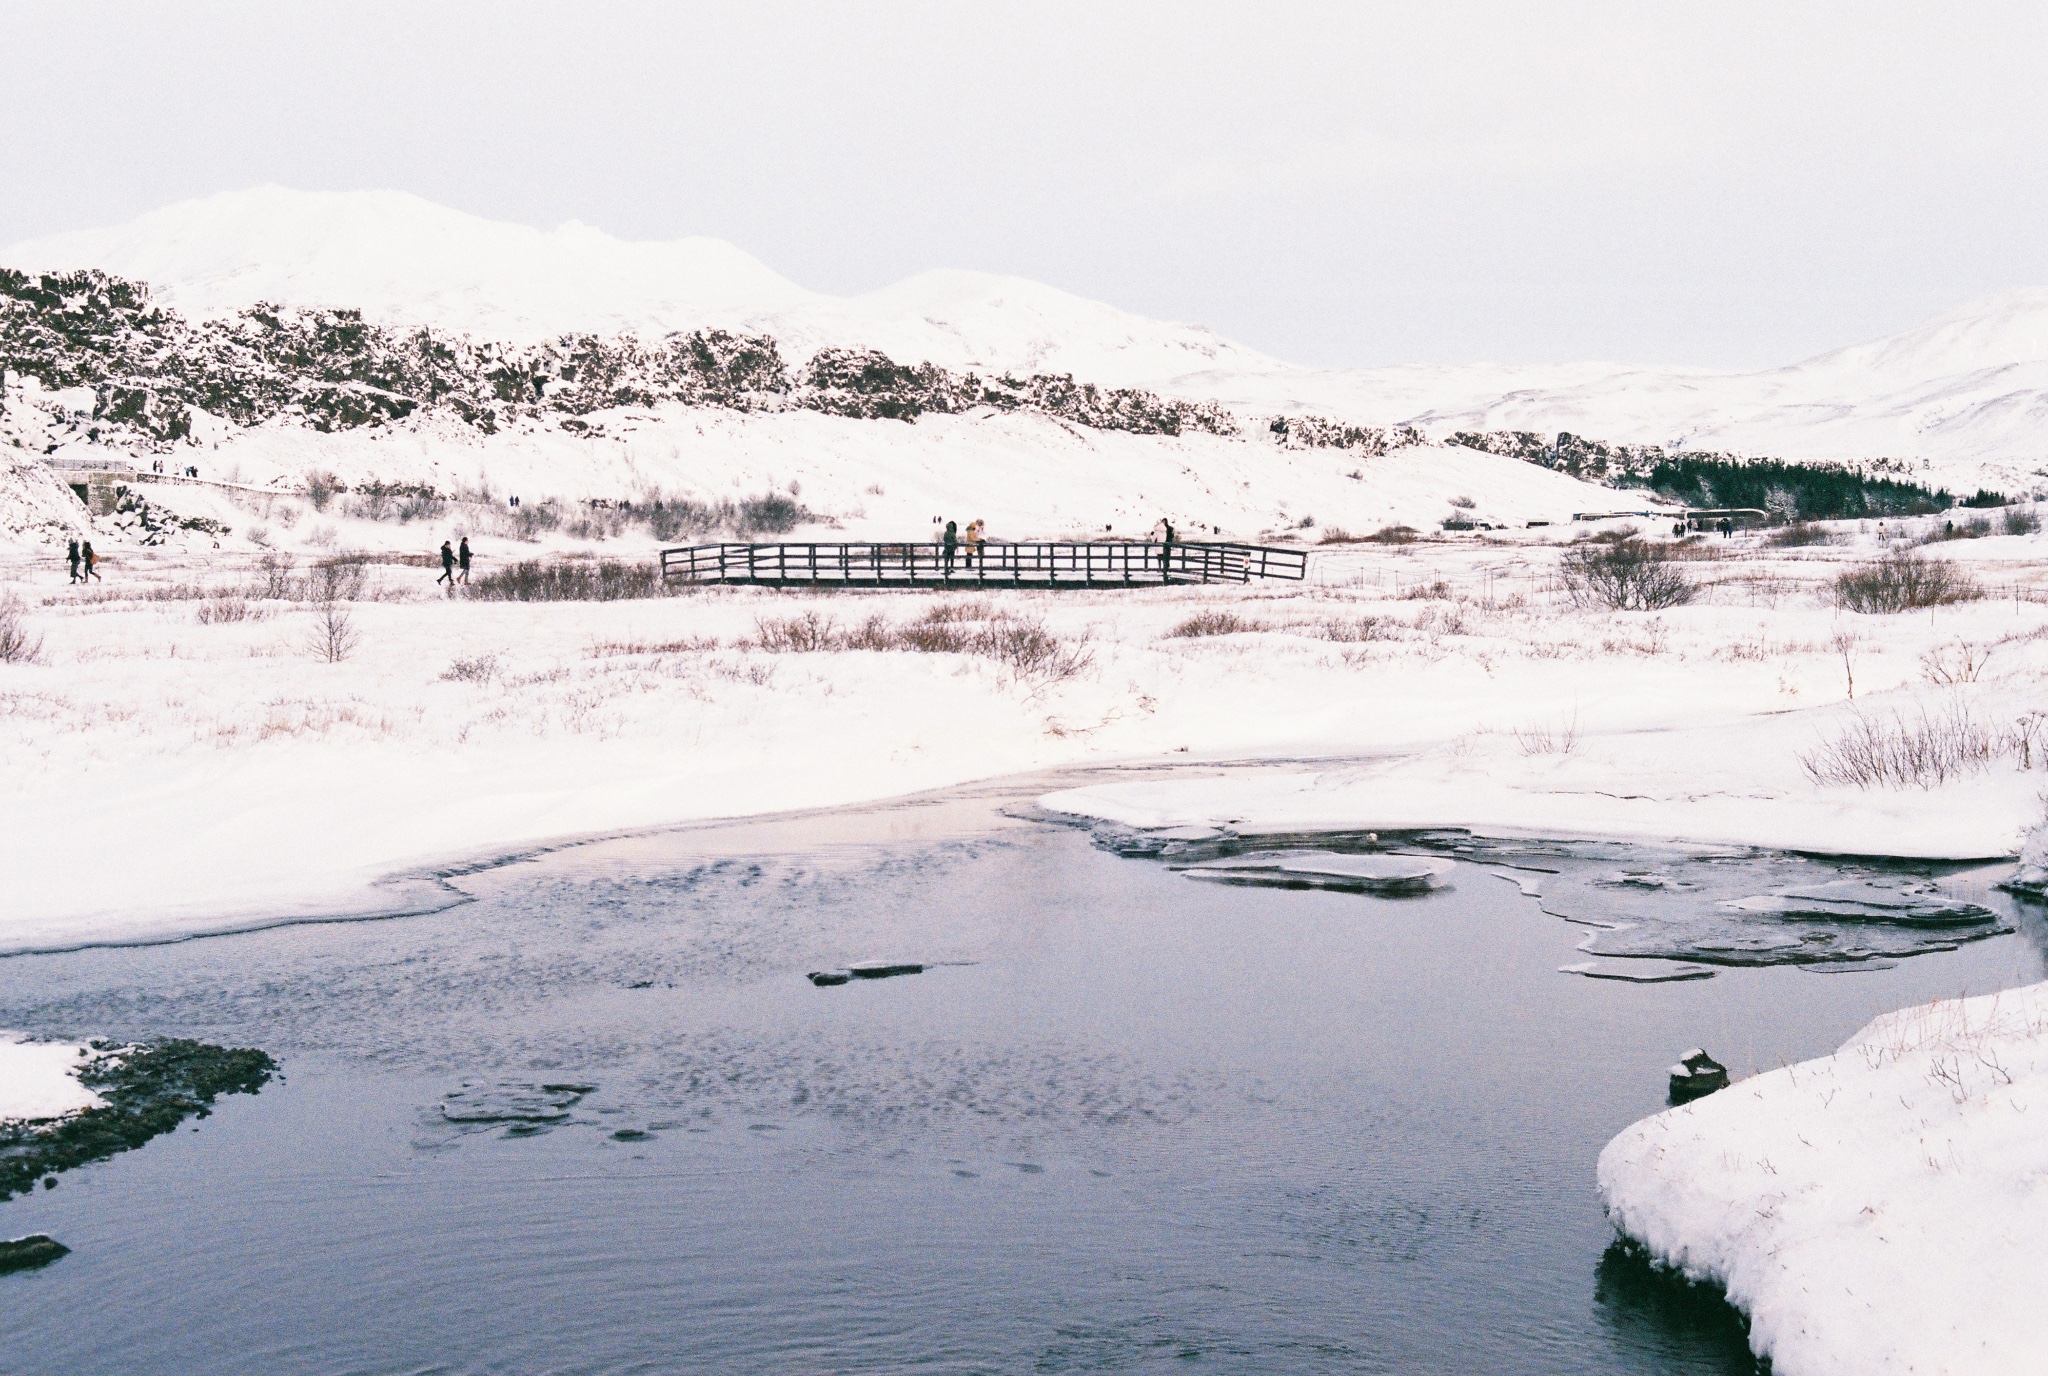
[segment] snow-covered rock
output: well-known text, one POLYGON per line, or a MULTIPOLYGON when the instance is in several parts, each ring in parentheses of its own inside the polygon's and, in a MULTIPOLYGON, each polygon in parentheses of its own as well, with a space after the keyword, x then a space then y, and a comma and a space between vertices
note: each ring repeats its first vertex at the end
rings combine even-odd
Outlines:
POLYGON ((79 1081, 78 1072, 87 1065, 87 1049, 78 1045, 29 1041, 10 1033, 0 1033, 0 1123, 57 1119, 101 1105, 102 1099, 79 1081))
POLYGON ((1829 1057, 1757 1075, 1707 1098, 1648 1118, 1615 1137, 1599 1158, 1598 1187, 1616 1226, 1661 1261, 1693 1278, 1719 1283, 1751 1319, 1751 1345, 1783 1376, 2017 1376, 2040 1371, 2048 1337, 2035 1274, 2048 1239, 2048 1192, 2042 1189, 2041 1109, 2048 1113, 2048 983, 1967 1000, 1940 1001, 1877 1018, 1829 1057))

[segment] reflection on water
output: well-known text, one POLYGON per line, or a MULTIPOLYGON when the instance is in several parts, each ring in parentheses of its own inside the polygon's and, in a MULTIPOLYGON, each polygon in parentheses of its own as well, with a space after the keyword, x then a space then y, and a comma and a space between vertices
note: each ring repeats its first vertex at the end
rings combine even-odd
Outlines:
POLYGON ((1644 986, 1558 976, 1583 934, 1496 877, 1500 859, 1459 860, 1421 897, 1199 883, 1095 849, 1083 833, 996 817, 994 799, 968 799, 611 843, 463 879, 478 901, 428 918, 284 929, 150 950, 92 951, 0 961, 0 1024, 71 1036, 192 1035, 272 1050, 285 1081, 189 1129, 0 1209, 0 1232, 49 1231, 76 1249, 56 1266, 0 1285, 0 1349, 11 1372, 1133 1371, 1207 1362, 1231 1371, 1657 1373, 1747 1371, 1736 1317, 1613 1256, 1590 1177, 1601 1144, 1663 1101, 1672 1056, 1702 1044, 1740 1073, 1829 1050, 1873 1014, 1921 998, 2042 978, 2032 939, 1978 942, 1850 979, 1814 980, 1787 968, 1729 968, 1713 981, 1644 986), (878 961, 926 965, 919 975, 815 987, 805 975, 878 961))

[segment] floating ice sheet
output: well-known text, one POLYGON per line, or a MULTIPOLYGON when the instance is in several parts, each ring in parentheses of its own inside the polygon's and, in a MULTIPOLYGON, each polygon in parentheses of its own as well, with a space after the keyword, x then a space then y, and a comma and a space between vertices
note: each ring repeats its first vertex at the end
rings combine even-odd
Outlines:
POLYGON ((1601 842, 1560 842, 1489 838, 1451 830, 1258 835, 1194 828, 1148 833, 1105 827, 1097 830, 1097 843, 1126 856, 1159 859, 1192 876, 1218 881, 1382 893, 1420 892, 1441 881, 1447 858, 1483 864, 1536 900, 1544 912, 1594 929, 1581 948, 1590 959, 1563 968, 1588 977, 1655 981, 1706 977, 1715 966, 1792 964, 1834 970, 1937 951, 2013 930, 1998 911, 1952 892, 1941 881, 1961 867, 1926 863, 1850 860, 1731 848, 1677 848, 1601 842))

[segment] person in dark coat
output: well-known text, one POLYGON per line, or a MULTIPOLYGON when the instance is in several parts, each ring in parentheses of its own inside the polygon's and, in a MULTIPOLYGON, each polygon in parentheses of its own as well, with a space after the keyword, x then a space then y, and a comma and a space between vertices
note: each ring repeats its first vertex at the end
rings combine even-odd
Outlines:
POLYGON ((73 538, 69 542, 67 551, 71 583, 75 584, 81 581, 81 554, 79 541, 73 538))
POLYGON ((98 558, 90 542, 86 541, 82 546, 81 553, 84 571, 84 576, 81 581, 100 579, 97 569, 98 558))
POLYGON ((445 540, 439 550, 443 569, 441 577, 436 580, 437 584, 445 582, 453 589, 456 557, 450 543, 445 540))
POLYGON ((460 572, 458 581, 464 584, 468 584, 472 560, 472 553, 466 535, 461 539, 457 557, 460 572))
POLYGON ((942 540, 944 570, 948 575, 953 571, 958 543, 958 530, 956 521, 948 520, 945 525, 942 540))
POLYGON ((1173 548, 1175 541, 1175 532, 1169 519, 1162 518, 1160 524, 1163 529, 1161 559, 1161 571, 1163 577, 1170 572, 1173 548))

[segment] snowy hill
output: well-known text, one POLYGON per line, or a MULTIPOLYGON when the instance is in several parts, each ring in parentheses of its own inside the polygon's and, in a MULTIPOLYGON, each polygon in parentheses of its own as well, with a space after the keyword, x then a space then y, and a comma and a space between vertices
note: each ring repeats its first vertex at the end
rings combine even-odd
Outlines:
POLYGON ((730 244, 701 236, 664 243, 628 243, 576 222, 548 232, 467 215, 401 192, 313 193, 266 187, 178 203, 118 227, 55 235, 0 250, 0 264, 29 272, 94 268, 151 285, 160 303, 196 319, 223 319, 261 303, 360 310, 373 321, 528 345, 570 334, 661 336, 707 328, 774 336, 794 361, 826 347, 879 349, 898 359, 984 373, 1065 373, 1110 386, 1138 385, 1204 368, 1260 369, 1276 363, 1197 327, 1157 322, 1024 280, 964 271, 932 271, 864 296, 836 297, 804 290, 730 244))

